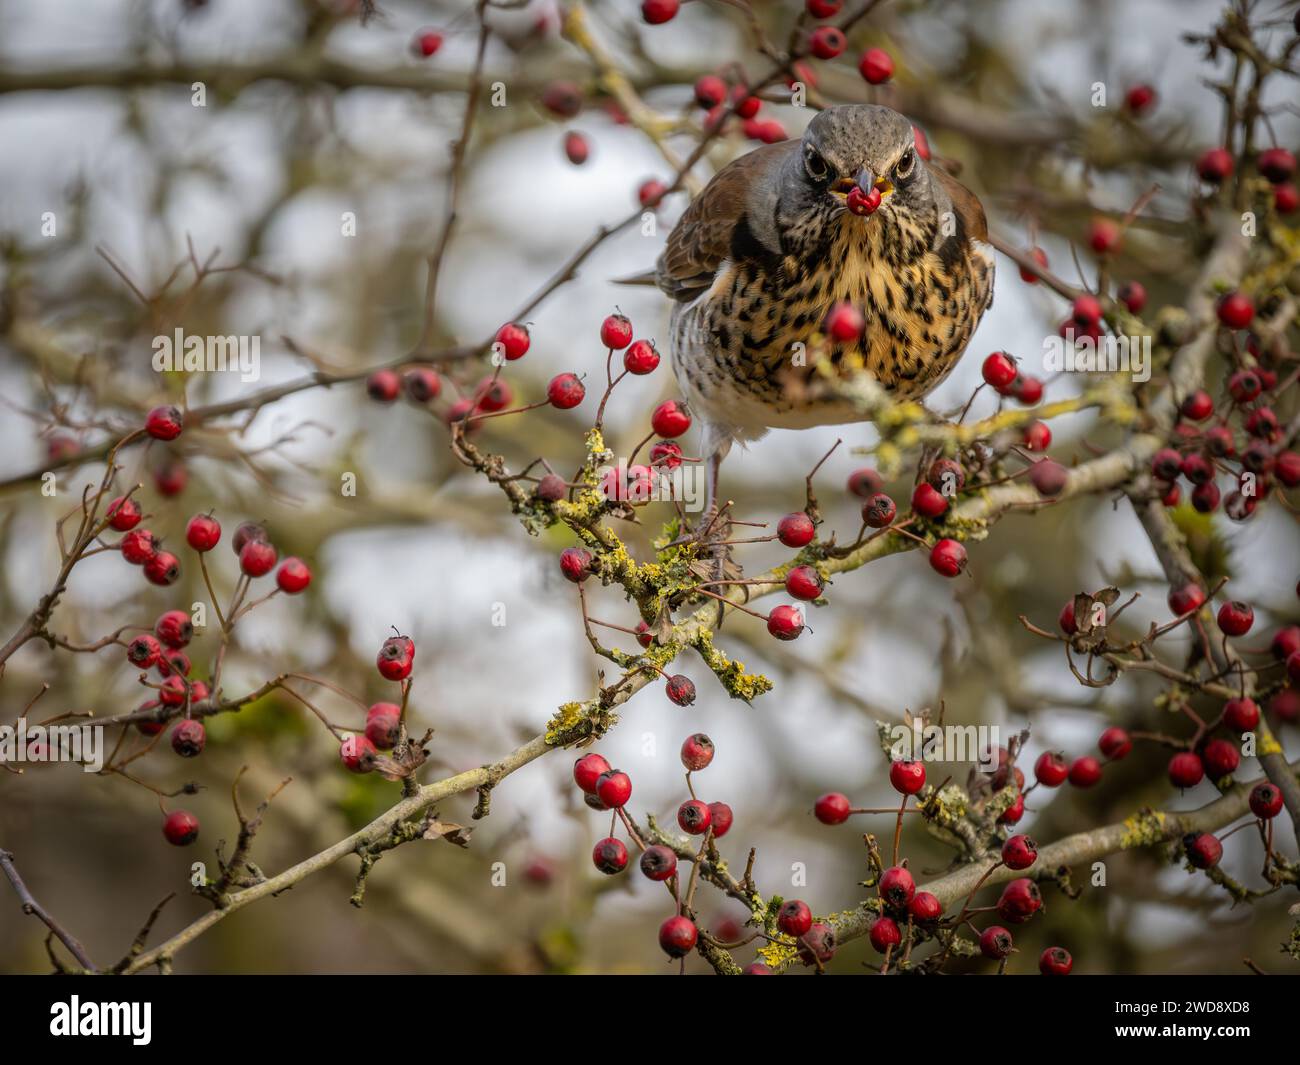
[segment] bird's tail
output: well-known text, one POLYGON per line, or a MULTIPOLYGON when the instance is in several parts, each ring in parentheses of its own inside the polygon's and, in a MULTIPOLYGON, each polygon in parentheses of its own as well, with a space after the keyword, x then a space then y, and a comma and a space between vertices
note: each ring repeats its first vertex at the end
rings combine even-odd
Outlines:
POLYGON ((612 283, 623 285, 646 285, 653 286, 657 285, 656 275, 655 271, 651 269, 638 274, 620 278, 612 279, 612 283))

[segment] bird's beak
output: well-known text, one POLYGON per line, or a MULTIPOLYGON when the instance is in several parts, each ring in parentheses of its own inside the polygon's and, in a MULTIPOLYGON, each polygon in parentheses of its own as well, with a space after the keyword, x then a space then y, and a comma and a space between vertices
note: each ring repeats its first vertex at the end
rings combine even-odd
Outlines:
POLYGON ((832 191, 843 198, 855 187, 861 190, 863 194, 867 194, 874 186, 880 193, 882 198, 888 196, 893 190, 892 182, 885 178, 877 178, 871 168, 863 168, 852 178, 844 177, 837 180, 832 187, 832 191))

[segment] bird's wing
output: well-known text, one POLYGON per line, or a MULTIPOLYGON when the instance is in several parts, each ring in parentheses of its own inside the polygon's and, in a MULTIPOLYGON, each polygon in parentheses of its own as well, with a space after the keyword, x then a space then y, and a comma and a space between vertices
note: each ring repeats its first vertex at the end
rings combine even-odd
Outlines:
POLYGON ((966 238, 983 242, 988 240, 987 222, 981 203, 975 195, 955 178, 935 166, 931 172, 949 196, 955 212, 962 223, 966 238))
POLYGON ((756 184, 773 173, 788 154, 798 146, 799 141, 785 141, 757 149, 733 161, 719 171, 685 211, 672 231, 657 263, 656 279, 660 289, 677 300, 687 302, 712 284, 718 268, 731 254, 733 235, 749 209, 756 184))

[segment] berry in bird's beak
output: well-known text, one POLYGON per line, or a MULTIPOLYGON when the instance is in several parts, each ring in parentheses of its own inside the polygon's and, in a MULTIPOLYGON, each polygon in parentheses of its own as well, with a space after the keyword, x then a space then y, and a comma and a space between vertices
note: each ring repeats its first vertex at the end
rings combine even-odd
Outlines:
POLYGON ((832 187, 833 192, 844 197, 846 206, 854 215, 865 216, 871 214, 878 208, 884 195, 892 191, 892 185, 887 179, 877 178, 869 168, 862 168, 854 178, 839 178, 832 187))

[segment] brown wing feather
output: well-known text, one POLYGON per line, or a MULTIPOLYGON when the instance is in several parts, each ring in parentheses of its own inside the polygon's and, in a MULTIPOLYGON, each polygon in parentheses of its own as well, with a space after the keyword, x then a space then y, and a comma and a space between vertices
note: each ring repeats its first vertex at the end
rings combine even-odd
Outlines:
POLYGON ((948 195, 969 239, 987 242, 988 235, 986 218, 981 203, 975 195, 955 178, 934 166, 930 173, 937 179, 948 195))
POLYGON ((721 169, 689 206, 672 231, 657 264, 657 282, 663 291, 677 300, 687 300, 712 283, 717 269, 730 253, 733 234, 747 208, 753 183, 770 168, 779 166, 786 155, 797 147, 798 141, 786 141, 757 149, 733 161, 721 169))

